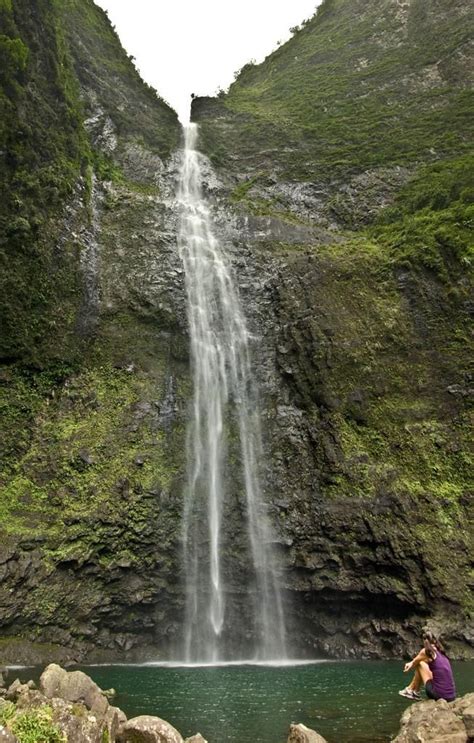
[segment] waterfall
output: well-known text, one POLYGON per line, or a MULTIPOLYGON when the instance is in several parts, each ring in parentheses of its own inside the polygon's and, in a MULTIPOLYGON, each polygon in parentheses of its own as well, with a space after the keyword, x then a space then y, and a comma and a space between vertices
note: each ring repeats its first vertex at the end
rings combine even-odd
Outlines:
POLYGON ((192 414, 188 429, 187 444, 188 475, 183 518, 183 557, 186 585, 184 656, 186 662, 218 662, 251 658, 262 661, 286 658, 284 616, 274 556, 271 549, 272 536, 262 495, 259 467, 263 459, 259 415, 249 349, 250 337, 228 257, 214 234, 209 208, 202 194, 201 154, 196 150, 198 127, 192 123, 186 129, 178 195, 180 218, 178 245, 185 272, 194 389, 192 414), (235 505, 235 486, 238 490, 238 507, 243 512, 244 532, 240 536, 232 523, 231 510, 235 505), (233 438, 238 438, 239 481, 229 462, 231 430, 233 438), (238 553, 242 544, 245 554, 237 566, 232 566, 232 554, 238 553), (228 605, 230 596, 236 597, 233 607, 228 605), (246 608, 236 612, 236 605, 246 608))

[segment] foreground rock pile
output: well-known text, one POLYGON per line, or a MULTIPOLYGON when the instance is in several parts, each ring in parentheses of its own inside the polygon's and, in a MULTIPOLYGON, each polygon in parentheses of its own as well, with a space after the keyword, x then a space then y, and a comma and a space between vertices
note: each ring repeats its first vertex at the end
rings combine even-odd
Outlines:
POLYGON ((0 697, 0 719, 5 721, 0 728, 0 743, 21 743, 21 734, 17 737, 16 731, 22 729, 22 720, 27 720, 30 727, 36 724, 42 732, 47 724, 49 740, 59 743, 207 743, 198 733, 185 741, 179 732, 167 722, 157 717, 145 715, 128 720, 123 711, 111 704, 109 700, 114 694, 113 690, 103 691, 87 675, 80 671, 69 672, 54 664, 50 664, 41 676, 38 690, 33 682, 22 684, 16 679, 0 697))

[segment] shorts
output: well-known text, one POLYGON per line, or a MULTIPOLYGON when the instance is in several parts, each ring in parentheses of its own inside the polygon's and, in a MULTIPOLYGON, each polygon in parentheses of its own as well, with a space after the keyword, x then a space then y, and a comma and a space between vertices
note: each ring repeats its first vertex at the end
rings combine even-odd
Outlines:
POLYGON ((430 699, 434 700, 445 699, 445 701, 450 702, 454 701, 455 697, 454 697, 447 699, 444 697, 439 696, 434 690, 433 688, 433 684, 432 680, 429 680, 425 685, 425 689, 427 697, 430 699))

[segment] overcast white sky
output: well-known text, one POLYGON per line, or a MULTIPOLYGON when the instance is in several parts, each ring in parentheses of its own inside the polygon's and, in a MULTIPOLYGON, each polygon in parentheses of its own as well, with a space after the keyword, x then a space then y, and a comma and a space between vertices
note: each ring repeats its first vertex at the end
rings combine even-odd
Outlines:
POLYGON ((226 89, 233 79, 234 72, 252 59, 262 61, 276 46, 279 40, 284 41, 290 36, 289 29, 313 14, 320 0, 212 0, 96 0, 97 4, 107 11, 127 52, 136 58, 136 65, 141 74, 178 113, 183 122, 189 120, 190 94, 214 95, 219 87, 226 89))

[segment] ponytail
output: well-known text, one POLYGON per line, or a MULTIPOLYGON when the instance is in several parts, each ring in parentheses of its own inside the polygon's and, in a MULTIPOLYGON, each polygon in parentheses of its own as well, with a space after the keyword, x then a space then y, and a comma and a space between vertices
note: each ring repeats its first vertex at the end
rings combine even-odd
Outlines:
POLYGON ((427 630, 423 637, 425 650, 428 657, 434 659, 437 650, 444 655, 446 654, 445 648, 440 640, 431 632, 427 630))
POLYGON ((437 646, 434 641, 434 638, 430 635, 429 637, 427 636, 424 637, 424 646, 426 654, 432 661, 435 658, 437 646))

